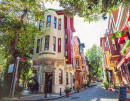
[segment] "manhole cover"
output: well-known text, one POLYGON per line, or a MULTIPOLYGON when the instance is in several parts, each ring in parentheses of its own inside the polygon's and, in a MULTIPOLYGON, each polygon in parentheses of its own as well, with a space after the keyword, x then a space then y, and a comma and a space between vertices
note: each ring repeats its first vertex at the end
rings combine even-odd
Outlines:
POLYGON ((70 99, 78 99, 80 97, 73 97, 70 99))

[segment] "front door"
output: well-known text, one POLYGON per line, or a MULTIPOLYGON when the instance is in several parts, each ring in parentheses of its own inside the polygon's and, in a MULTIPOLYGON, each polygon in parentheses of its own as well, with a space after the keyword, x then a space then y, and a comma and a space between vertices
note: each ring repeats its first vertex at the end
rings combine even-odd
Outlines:
POLYGON ((45 93, 47 89, 47 93, 51 93, 52 91, 52 73, 45 73, 45 93))

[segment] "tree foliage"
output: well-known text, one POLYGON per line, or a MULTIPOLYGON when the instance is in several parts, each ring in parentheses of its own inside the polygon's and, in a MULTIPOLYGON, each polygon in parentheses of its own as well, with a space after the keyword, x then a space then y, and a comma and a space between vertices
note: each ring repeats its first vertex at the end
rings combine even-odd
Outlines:
MULTIPOLYGON (((108 13, 110 14, 113 10, 117 9, 122 3, 125 6, 127 6, 129 2, 129 0, 59 0, 60 4, 61 7, 65 8, 64 13, 68 16, 72 16, 77 14, 79 16, 84 18, 84 21, 90 21, 88 22, 95 21, 99 20, 100 15, 99 17, 100 13, 101 14, 103 19, 106 19, 107 18, 106 14, 108 13)), ((47 1, 54 1, 52 0, 44 0, 47 1)))
POLYGON ((44 18, 45 9, 43 4, 42 1, 38 0, 3 0, 0 4, 1 11, 0 12, 0 32, 2 32, 2 36, 0 36, 0 44, 4 47, 3 51, 2 51, 5 57, 11 56, 15 62, 18 53, 20 53, 23 58, 25 57, 23 54, 29 55, 30 47, 33 47, 34 43, 34 41, 36 34, 43 34, 46 32, 45 30, 41 31, 39 31, 38 24, 35 23, 39 21, 39 20, 43 20, 44 18))
POLYGON ((96 47, 98 46, 94 44, 92 47, 93 48, 88 49, 85 55, 85 59, 86 58, 88 62, 88 66, 90 70, 90 74, 91 78, 89 79, 91 79, 95 76, 100 77, 101 76, 101 72, 102 60, 101 61, 102 55, 102 51, 100 47, 96 47))

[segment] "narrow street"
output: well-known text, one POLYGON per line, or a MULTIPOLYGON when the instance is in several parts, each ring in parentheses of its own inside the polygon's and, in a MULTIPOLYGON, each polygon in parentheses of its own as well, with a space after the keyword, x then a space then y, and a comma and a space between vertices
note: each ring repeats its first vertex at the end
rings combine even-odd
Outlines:
POLYGON ((85 90, 80 92, 81 93, 76 93, 69 96, 71 97, 66 98, 62 98, 54 100, 52 101, 118 101, 118 93, 112 92, 109 91, 104 89, 102 86, 98 85, 99 86, 90 87, 85 90))

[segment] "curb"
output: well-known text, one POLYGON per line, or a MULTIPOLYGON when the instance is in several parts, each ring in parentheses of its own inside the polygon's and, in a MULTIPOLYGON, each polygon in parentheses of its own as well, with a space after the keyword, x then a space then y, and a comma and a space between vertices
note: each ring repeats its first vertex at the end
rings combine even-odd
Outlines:
MULTIPOLYGON (((24 100, 20 99, 15 100, 11 99, 13 100, 7 100, 3 98, 2 100, 9 101, 42 101, 49 100, 53 100, 61 98, 67 98, 66 95, 61 95, 61 96, 54 98, 42 98, 39 100, 26 100, 22 99, 24 100)), ((71 93, 69 94, 71 95, 77 93, 76 91, 71 93)), ((27 95, 23 96, 21 97, 27 97, 25 96, 27 95)), ((85 91, 87 88, 84 89, 84 90, 85 91)), ((32 96, 27 96, 30 97, 32 96)), ((82 91, 82 90, 81 89, 81 91, 82 91)))

